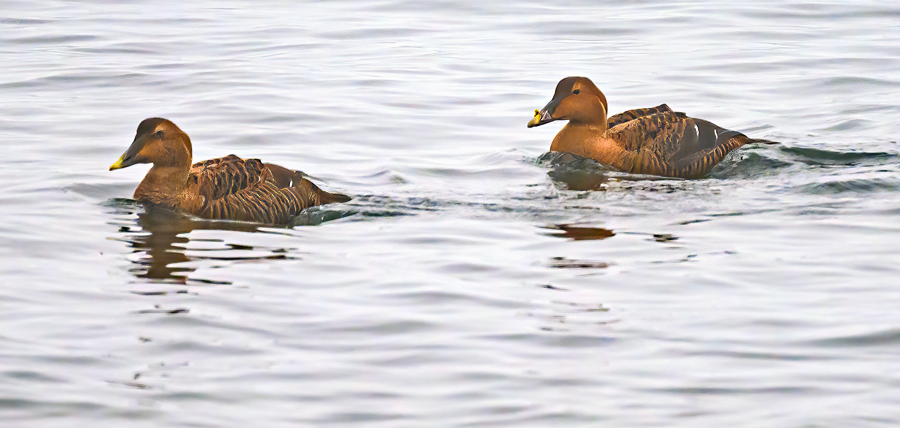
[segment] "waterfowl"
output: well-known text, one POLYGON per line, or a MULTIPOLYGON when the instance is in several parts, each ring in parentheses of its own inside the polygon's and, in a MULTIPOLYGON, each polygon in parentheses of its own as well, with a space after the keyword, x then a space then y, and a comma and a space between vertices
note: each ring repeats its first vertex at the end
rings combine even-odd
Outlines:
POLYGON ((587 77, 566 77, 558 83, 552 100, 541 110, 536 110, 533 118, 528 124, 529 128, 542 125, 557 120, 569 120, 552 141, 550 151, 567 152, 592 159, 624 172, 686 178, 698 178, 704 176, 731 151, 747 143, 769 141, 752 139, 739 132, 726 129, 704 120, 689 117, 682 113, 673 111, 665 104, 654 107, 630 110, 607 118, 608 105, 605 95, 587 77))
POLYGON ((304 177, 302 173, 255 159, 242 159, 234 155, 192 163, 192 148, 189 136, 172 122, 162 118, 150 118, 142 121, 138 127, 133 143, 109 169, 115 170, 141 163, 149 163, 153 165, 134 192, 134 199, 140 202, 164 207, 205 219, 223 219, 275 224, 286 224, 303 209, 313 206, 351 200, 347 195, 325 192, 304 177))

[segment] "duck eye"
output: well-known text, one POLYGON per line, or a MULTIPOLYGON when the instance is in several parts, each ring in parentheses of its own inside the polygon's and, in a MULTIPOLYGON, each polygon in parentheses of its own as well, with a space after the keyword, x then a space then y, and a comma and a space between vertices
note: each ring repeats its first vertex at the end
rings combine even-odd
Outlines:
POLYGON ((577 95, 578 93, 579 95, 580 91, 581 90, 577 89, 573 91, 573 94, 577 95))
POLYGON ((161 131, 157 131, 154 135, 155 138, 159 139, 163 139, 164 134, 163 131, 159 130, 161 131))

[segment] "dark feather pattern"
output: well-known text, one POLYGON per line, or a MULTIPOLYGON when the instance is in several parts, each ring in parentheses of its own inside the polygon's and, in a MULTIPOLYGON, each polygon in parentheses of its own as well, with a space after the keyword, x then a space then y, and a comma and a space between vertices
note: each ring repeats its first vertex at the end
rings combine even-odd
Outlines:
POLYGON ((654 107, 633 109, 609 117, 607 121, 609 128, 612 128, 620 124, 628 122, 637 118, 658 113, 672 112, 671 108, 665 104, 654 107))
POLYGON ((695 178, 705 174, 731 151, 750 141, 747 137, 740 133, 722 128, 705 120, 690 118, 682 113, 669 111, 639 117, 608 131, 610 138, 618 143, 624 149, 636 152, 633 172, 687 178, 695 178))
POLYGON ((308 180, 303 179, 298 172, 290 186, 280 187, 269 168, 258 159, 242 159, 234 155, 195 163, 191 168, 190 175, 196 179, 199 194, 204 197, 203 206, 197 215, 204 218, 249 221, 273 224, 282 224, 288 222, 305 208, 331 202, 347 201, 351 198, 342 195, 326 193, 308 180))

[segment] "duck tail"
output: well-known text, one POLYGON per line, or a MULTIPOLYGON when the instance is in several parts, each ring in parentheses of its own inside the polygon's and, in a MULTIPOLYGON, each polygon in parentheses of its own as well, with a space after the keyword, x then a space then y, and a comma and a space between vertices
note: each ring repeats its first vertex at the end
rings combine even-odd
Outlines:
POLYGON ((778 142, 765 139, 758 139, 750 138, 745 136, 743 137, 747 140, 741 144, 762 144, 773 145, 782 144, 778 142))
POLYGON ((299 180, 293 182, 293 187, 300 189, 305 189, 304 193, 308 194, 311 201, 315 200, 319 201, 309 206, 326 204, 351 201, 353 199, 346 195, 338 193, 331 193, 321 189, 313 182, 305 178, 299 178, 299 180))
POLYGON ((319 189, 319 198, 322 204, 337 203, 349 202, 352 198, 346 195, 338 193, 330 193, 319 189))
POLYGON ((318 198, 320 204, 325 204, 350 201, 352 198, 343 194, 326 192, 304 177, 305 174, 301 171, 293 170, 274 164, 266 164, 276 183, 279 188, 286 188, 293 187, 302 188, 308 185, 314 191, 318 198))

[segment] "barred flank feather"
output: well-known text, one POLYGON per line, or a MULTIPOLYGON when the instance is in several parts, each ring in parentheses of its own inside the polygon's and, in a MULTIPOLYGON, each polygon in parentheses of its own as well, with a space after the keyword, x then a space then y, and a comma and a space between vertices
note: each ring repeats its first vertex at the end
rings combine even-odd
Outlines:
POLYGON ((278 182, 269 167, 257 159, 249 159, 245 160, 233 155, 196 163, 190 173, 197 175, 199 184, 199 193, 207 199, 198 215, 205 218, 248 221, 272 224, 285 224, 304 209, 325 203, 349 201, 349 196, 326 193, 295 171, 293 179, 285 179, 283 171, 291 171, 273 164, 272 169, 278 168, 279 178, 278 182))
MULTIPOLYGON (((679 112, 664 111, 638 117, 623 123, 618 128, 608 130, 608 136, 624 149, 638 154, 634 167, 629 172, 687 178, 699 178, 706 174, 731 151, 752 141, 741 133, 725 129, 704 120, 691 118, 679 112)), ((637 109, 643 111, 658 109, 666 105, 650 109, 637 109)))

